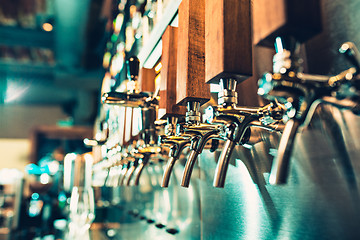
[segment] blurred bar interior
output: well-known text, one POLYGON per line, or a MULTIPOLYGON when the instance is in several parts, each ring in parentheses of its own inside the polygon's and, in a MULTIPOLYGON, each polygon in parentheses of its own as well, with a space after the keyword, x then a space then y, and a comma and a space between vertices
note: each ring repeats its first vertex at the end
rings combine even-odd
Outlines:
POLYGON ((247 239, 360 239, 360 121, 360 54, 356 46, 360 46, 360 1, 353 0, 83 0, 1 0, 0 5, 0 239, 119 239, 139 240, 146 239, 247 239))

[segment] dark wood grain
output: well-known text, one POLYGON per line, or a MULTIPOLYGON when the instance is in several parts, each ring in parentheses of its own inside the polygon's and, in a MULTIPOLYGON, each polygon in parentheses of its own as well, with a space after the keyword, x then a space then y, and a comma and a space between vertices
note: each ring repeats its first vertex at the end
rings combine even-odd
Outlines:
POLYGON ((159 107, 158 118, 163 119, 173 116, 185 115, 185 108, 176 104, 176 92, 177 70, 177 56, 178 34, 178 28, 170 26, 168 26, 164 33, 162 37, 162 55, 161 59, 162 65, 161 73, 160 90, 160 98, 159 107))
POLYGON ((150 69, 142 67, 139 72, 139 87, 141 92, 149 92, 153 93, 155 90, 155 80, 156 74, 154 68, 150 69))
POLYGON ((236 78, 238 82, 249 78, 252 74, 252 61, 251 16, 251 0, 207 0, 205 4, 205 59, 206 73, 205 78, 206 82, 218 83, 219 79, 224 78, 236 78))
POLYGON ((179 7, 179 25, 178 46, 177 69, 177 104, 185 105, 189 101, 198 101, 201 103, 207 102, 210 98, 210 91, 209 86, 205 82, 205 0, 183 0, 179 7))
POLYGON ((253 25, 254 23, 253 31, 254 43, 267 46, 273 46, 275 37, 282 35, 291 35, 301 42, 305 42, 306 41, 321 31, 321 21, 320 0, 257 0, 253 2, 253 25))

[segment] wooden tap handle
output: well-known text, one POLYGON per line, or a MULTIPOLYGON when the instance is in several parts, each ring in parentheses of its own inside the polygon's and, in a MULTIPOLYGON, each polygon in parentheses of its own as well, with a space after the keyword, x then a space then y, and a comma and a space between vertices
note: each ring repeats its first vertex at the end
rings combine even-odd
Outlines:
POLYGON ((200 102, 201 104, 207 102, 210 98, 210 89, 209 85, 205 83, 205 0, 182 0, 178 10, 179 24, 178 42, 177 69, 177 88, 176 86, 177 94, 177 104, 186 105, 187 102, 192 101, 200 102))
POLYGON ((180 106, 176 104, 176 97, 177 67, 177 59, 178 37, 178 28, 176 27, 168 26, 164 33, 162 37, 162 53, 161 62, 162 64, 160 86, 160 96, 158 118, 161 119, 165 119, 172 116, 185 116, 185 110, 184 106, 180 106))
POLYGON ((255 44, 273 47, 274 42, 276 37, 281 36, 293 36, 298 41, 303 43, 321 31, 321 19, 320 0, 258 0, 253 2, 253 36, 255 44))
POLYGON ((251 10, 251 0, 206 0, 205 7, 205 59, 206 73, 205 78, 206 82, 218 83, 221 78, 231 78, 235 79, 239 82, 249 78, 252 74, 252 53, 251 10))
POLYGON ((154 68, 150 69, 142 67, 140 70, 139 75, 139 81, 138 79, 140 91, 143 92, 154 93, 155 91, 155 79, 156 75, 155 70, 154 68))

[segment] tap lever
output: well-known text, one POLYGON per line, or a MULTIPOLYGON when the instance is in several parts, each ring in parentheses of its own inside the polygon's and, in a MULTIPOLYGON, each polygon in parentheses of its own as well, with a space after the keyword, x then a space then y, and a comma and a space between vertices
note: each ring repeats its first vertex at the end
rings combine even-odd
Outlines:
POLYGON ((134 107, 134 108, 138 107, 142 107, 144 106, 146 101, 145 101, 149 96, 149 94, 144 92, 136 93, 123 92, 119 92, 111 91, 113 92, 108 92, 103 94, 102 97, 102 103, 106 104, 119 105, 120 105, 128 107, 134 107))
POLYGON ((360 69, 360 54, 355 44, 351 42, 346 42, 342 44, 339 50, 340 53, 344 54, 351 64, 356 68, 356 72, 359 73, 360 69))
POLYGON ((120 175, 119 173, 118 184, 116 185, 120 186, 124 185, 123 184, 124 179, 126 175, 127 171, 130 167, 128 162, 123 162, 122 165, 120 175))

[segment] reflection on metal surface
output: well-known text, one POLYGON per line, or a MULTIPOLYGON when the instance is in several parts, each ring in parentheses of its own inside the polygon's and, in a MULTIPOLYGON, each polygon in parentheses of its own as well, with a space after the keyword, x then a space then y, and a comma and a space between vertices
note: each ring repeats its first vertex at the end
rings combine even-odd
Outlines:
POLYGON ((244 196, 247 206, 246 206, 244 214, 246 218, 246 222, 245 231, 244 235, 245 239, 261 239, 261 233, 259 228, 261 216, 258 209, 261 202, 257 187, 253 182, 251 178, 245 165, 240 161, 237 166, 241 175, 244 196))
POLYGON ((316 111, 310 125, 297 134, 297 142, 294 146, 288 184, 280 186, 268 185, 269 171, 271 163, 270 149, 277 148, 276 139, 257 143, 250 150, 236 145, 231 159, 236 159, 229 167, 226 187, 222 189, 212 188, 211 183, 219 152, 215 154, 206 151, 200 156, 201 178, 200 182, 203 226, 203 239, 211 239, 215 236, 224 239, 333 239, 355 239, 359 237, 360 233, 356 223, 360 220, 358 215, 359 207, 359 182, 356 176, 360 175, 360 168, 357 160, 360 147, 360 142, 355 134, 359 134, 360 118, 348 110, 342 111, 328 105, 321 105, 316 111), (349 225, 344 223, 351 219, 349 225))
POLYGON ((267 73, 259 80, 259 89, 258 93, 270 100, 282 102, 286 109, 284 119, 288 121, 279 148, 278 153, 274 162, 270 179, 270 183, 275 184, 286 183, 289 163, 297 131, 299 127, 309 122, 313 113, 323 97, 335 97, 339 100, 347 99, 355 102, 353 105, 341 105, 341 101, 334 105, 345 108, 350 107, 352 111, 356 113, 358 108, 360 91, 358 84, 359 80, 358 72, 360 67, 360 55, 354 44, 350 43, 343 44, 340 50, 355 66, 344 71, 332 77, 306 74, 302 73, 301 60, 299 57, 299 44, 290 36, 277 37, 275 45, 276 53, 274 56, 273 74, 267 73))

